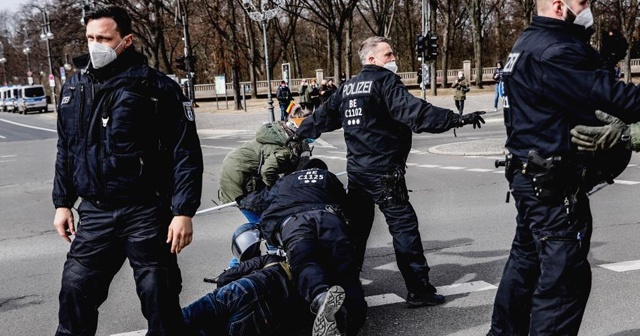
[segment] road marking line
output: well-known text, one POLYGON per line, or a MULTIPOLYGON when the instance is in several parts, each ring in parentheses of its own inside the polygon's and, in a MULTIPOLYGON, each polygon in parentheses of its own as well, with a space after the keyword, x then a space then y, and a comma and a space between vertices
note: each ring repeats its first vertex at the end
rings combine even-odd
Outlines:
POLYGON ((17 161, 15 160, 0 160, 0 163, 11 162, 17 161))
POLYGON ((146 335, 147 330, 140 330, 136 331, 130 332, 116 334, 110 335, 113 336, 142 336, 146 335))
POLYGON ((362 285, 368 285, 372 283, 374 281, 362 278, 360 278, 360 281, 362 285))
POLYGON ((329 159, 333 159, 346 161, 346 158, 344 157, 331 156, 321 155, 313 155, 313 157, 320 158, 329 159))
POLYGON ((640 182, 636 181, 623 180, 619 180, 615 179, 614 182, 615 183, 625 185, 635 185, 640 183, 640 182))
POLYGON ((4 158, 15 157, 18 155, 2 155, 4 156, 0 156, 0 158, 4 158))
POLYGON ((437 293, 445 296, 454 295, 494 289, 497 289, 497 287, 484 281, 473 281, 469 282, 437 287, 437 293))
POLYGON ((461 170, 466 169, 466 167, 450 166, 443 166, 445 167, 440 167, 441 169, 452 170, 461 170))
POLYGON ((387 294, 383 294, 364 297, 368 307, 373 307, 385 305, 405 302, 406 300, 393 293, 389 293, 387 294))
POLYGON ((216 146, 206 145, 201 145, 201 147, 211 148, 218 149, 233 150, 237 148, 231 147, 216 146))
POLYGON ((28 128, 52 132, 56 133, 58 131, 54 130, 45 128, 34 126, 23 124, 11 121, 4 119, 0 119, 0 121, 2 121, 11 124, 28 128))
POLYGON ((493 169, 476 168, 475 168, 466 169, 469 171, 478 172, 491 172, 495 170, 493 169))
POLYGON ((323 140, 319 138, 313 142, 314 147, 332 148, 338 148, 323 140))
POLYGON ((375 270, 382 270, 395 271, 399 271, 399 269, 395 261, 393 262, 379 266, 372 268, 375 270))
POLYGON ((438 168, 442 166, 438 165, 424 164, 422 165, 417 165, 418 167, 431 168, 438 168))
POLYGON ((600 267, 608 269, 617 272, 623 272, 635 270, 640 270, 640 260, 635 260, 633 261, 629 261, 614 263, 598 265, 600 267))
POLYGON ((1 136, 0 134, 0 138, 5 139, 7 138, 5 136, 1 136))

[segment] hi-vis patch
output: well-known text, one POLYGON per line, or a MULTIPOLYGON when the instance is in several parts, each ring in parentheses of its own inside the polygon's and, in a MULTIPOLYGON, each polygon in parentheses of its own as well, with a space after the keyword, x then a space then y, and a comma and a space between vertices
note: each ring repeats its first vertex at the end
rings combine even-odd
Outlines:
POLYGON ((64 96, 62 99, 61 103, 62 105, 67 104, 69 103, 71 96, 64 96))
POLYGON ((184 113, 186 117, 189 121, 194 121, 195 119, 195 115, 193 107, 191 102, 183 102, 183 105, 184 113))

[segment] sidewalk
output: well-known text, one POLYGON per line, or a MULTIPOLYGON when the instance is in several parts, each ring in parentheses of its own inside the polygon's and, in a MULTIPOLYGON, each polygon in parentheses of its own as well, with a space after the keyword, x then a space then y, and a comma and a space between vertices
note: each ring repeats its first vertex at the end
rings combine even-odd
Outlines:
MULTIPOLYGON (((232 101, 229 101, 229 107, 227 111, 225 102, 198 102, 199 107, 195 108, 197 125, 200 133, 235 132, 250 130, 256 130, 264 123, 270 121, 270 115, 267 111, 267 99, 249 99, 247 103, 247 111, 233 109, 234 105, 232 101)), ((430 149, 431 153, 445 155, 502 155, 504 151, 504 138, 488 138, 466 142, 459 142, 437 146, 430 149)), ((502 110, 493 111, 494 93, 493 86, 486 86, 483 90, 472 89, 467 95, 467 99, 465 103, 465 113, 476 111, 486 111, 485 120, 491 123, 502 122, 502 110)), ((448 89, 438 89, 438 96, 431 96, 427 90, 427 101, 436 106, 455 110, 455 105, 452 94, 454 90, 448 89)), ((280 111, 278 102, 274 100, 274 118, 279 119, 280 111)), ((419 96, 421 91, 411 90, 414 95, 419 96)))

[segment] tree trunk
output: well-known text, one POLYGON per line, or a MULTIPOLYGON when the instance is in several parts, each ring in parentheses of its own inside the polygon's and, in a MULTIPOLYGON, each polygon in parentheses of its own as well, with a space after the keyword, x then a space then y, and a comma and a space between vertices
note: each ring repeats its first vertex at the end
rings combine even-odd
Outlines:
MULTIPOLYGON (((429 19, 430 25, 429 30, 437 36, 437 10, 438 0, 429 0, 429 4, 430 8, 429 13, 429 19)), ((431 93, 433 96, 437 96, 437 57, 430 65, 430 79, 431 93)), ((440 41, 437 43, 441 43, 440 41)))
POLYGON ((351 76, 351 71, 352 65, 351 63, 353 50, 352 46, 353 40, 352 42, 353 26, 353 16, 347 22, 347 29, 345 45, 345 72, 347 81, 351 76))
POLYGON ((296 34, 292 34, 292 45, 293 63, 294 61, 293 67, 295 74, 296 78, 303 78, 304 74, 303 75, 300 57, 298 49, 298 43, 296 38, 296 34))
POLYGON ((472 27, 473 41, 475 61, 476 77, 475 82, 478 89, 483 89, 482 78, 482 40, 481 7, 481 0, 471 0, 471 6, 470 10, 472 27))
POLYGON ((248 40, 249 54, 249 63, 250 67, 249 72, 251 87, 251 96, 253 99, 257 99, 257 82, 256 78, 257 66, 257 53, 255 47, 255 41, 253 31, 251 24, 252 21, 245 15, 244 24, 244 29, 247 42, 248 40))

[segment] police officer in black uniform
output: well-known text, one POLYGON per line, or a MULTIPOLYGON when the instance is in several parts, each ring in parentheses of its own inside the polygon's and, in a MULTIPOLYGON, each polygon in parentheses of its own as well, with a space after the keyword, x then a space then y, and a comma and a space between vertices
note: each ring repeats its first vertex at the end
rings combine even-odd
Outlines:
POLYGON ((325 163, 317 159, 311 159, 303 169, 281 178, 271 187, 258 192, 251 193, 238 201, 238 207, 262 214, 260 229, 269 244, 284 247, 291 267, 294 283, 302 297, 310 303, 312 312, 316 314, 313 336, 333 335, 336 327, 342 329, 341 322, 322 313, 333 314, 338 310, 343 300, 347 315, 338 315, 346 319, 346 330, 340 330, 348 335, 355 335, 365 322, 366 304, 359 278, 359 272, 353 243, 347 232, 346 218, 343 212, 346 202, 346 194, 343 185, 334 174, 328 171, 325 163), (327 305, 338 303, 338 307, 329 310, 327 305))
POLYGON ((425 257, 415 212, 410 202, 404 176, 406 163, 412 142, 412 132, 440 133, 467 124, 479 127, 484 121, 480 115, 485 112, 476 112, 462 116, 448 109, 436 107, 410 94, 396 73, 397 67, 389 39, 382 37, 370 37, 362 43, 359 52, 363 67, 360 73, 346 82, 332 97, 309 117, 303 121, 296 134, 296 139, 317 138, 322 133, 343 127, 347 151, 349 209, 355 213, 350 222, 353 226, 358 262, 362 268, 368 238, 373 224, 374 202, 385 216, 391 234, 398 264, 408 290, 407 303, 411 306, 436 305, 444 302, 444 297, 436 294, 436 288, 429 283, 429 268, 425 257))
MULTIPOLYGON (((640 117, 640 90, 634 86, 614 81, 603 59, 588 43, 592 32, 593 18, 587 0, 537 0, 538 14, 513 47, 506 63, 503 75, 505 95, 504 114, 507 137, 506 147, 512 156, 507 162, 506 173, 518 212, 515 237, 495 299, 490 335, 577 335, 591 288, 591 271, 587 258, 592 228, 592 218, 587 193, 594 184, 589 177, 599 162, 591 153, 579 152, 571 142, 569 130, 576 125, 603 125, 595 116, 595 109, 601 109, 628 121, 637 121, 640 117)), ((616 165, 615 159, 604 166, 616 165)))
POLYGON ((121 7, 108 7, 99 9, 85 17, 89 54, 73 60, 77 69, 83 69, 70 77, 62 88, 59 108, 57 156, 52 197, 56 210, 54 225, 59 235, 69 242, 69 235, 75 235, 63 271, 60 294, 59 324, 55 335, 95 335, 99 306, 106 300, 110 283, 127 257, 132 267, 143 314, 148 321, 148 335, 179 335, 183 325, 179 300, 181 280, 176 254, 192 241, 192 218, 200 204, 203 164, 191 103, 183 96, 178 85, 166 76, 148 66, 145 57, 134 49, 130 16, 121 7), (71 209, 79 197, 83 198, 78 207, 79 222, 76 230, 71 209))

